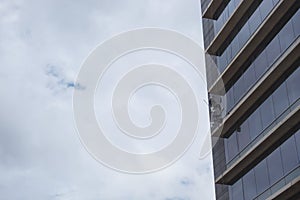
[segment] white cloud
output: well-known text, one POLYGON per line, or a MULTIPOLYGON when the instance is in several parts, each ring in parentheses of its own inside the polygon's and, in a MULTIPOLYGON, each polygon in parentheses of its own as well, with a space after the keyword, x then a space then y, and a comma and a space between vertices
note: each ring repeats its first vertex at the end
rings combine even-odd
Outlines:
POLYGON ((108 0, 73 1, 69 0, 1 0, 0 5, 0 96, 0 200, 53 199, 91 200, 146 199, 209 199, 213 191, 207 185, 213 182, 210 157, 200 162, 193 154, 165 170, 152 174, 136 176, 114 172, 95 161, 85 150, 78 139, 74 126, 72 111, 72 84, 83 60, 97 44, 117 33, 137 27, 152 26, 174 29, 194 38, 201 43, 201 36, 200 11, 197 0, 180 1, 140 0, 139 1, 127 0, 122 1, 108 0))

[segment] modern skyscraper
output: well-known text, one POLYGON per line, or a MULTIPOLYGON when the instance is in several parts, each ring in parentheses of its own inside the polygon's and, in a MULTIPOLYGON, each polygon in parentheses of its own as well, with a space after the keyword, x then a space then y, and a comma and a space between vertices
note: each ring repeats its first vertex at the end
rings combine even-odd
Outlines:
MULTIPOLYGON (((300 0, 201 0, 203 19, 203 29, 205 49, 207 53, 211 55, 219 70, 219 74, 214 77, 212 73, 207 73, 208 81, 208 89, 210 98, 211 126, 212 137, 221 137, 213 149, 213 156, 217 200, 248 200, 253 199, 257 200, 274 199, 300 199, 300 67, 300 0), (222 105, 222 96, 227 98, 226 106, 222 105), (224 87, 219 86, 222 81, 224 87)), ((207 64, 207 72, 210 72, 209 64, 207 64)))

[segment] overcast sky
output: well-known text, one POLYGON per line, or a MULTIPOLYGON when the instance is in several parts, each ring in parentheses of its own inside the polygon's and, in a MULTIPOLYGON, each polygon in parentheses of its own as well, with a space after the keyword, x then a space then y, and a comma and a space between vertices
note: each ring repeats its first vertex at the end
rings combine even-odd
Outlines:
MULTIPOLYGON (((74 81, 79 71, 81 64, 91 51, 100 43, 114 35, 134 28, 147 27, 156 27, 172 29, 180 32, 192 38, 202 45, 200 9, 198 0, 62 0, 0 0, 0 143, 0 200, 33 200, 37 199, 58 200, 157 200, 185 200, 212 199, 214 191, 213 184, 211 156, 198 160, 197 146, 183 158, 170 167, 155 173, 144 175, 132 175, 116 172, 100 164, 90 156, 80 142, 73 119, 72 102, 72 93, 74 89, 74 81)), ((119 145, 123 143, 116 141, 119 145)))

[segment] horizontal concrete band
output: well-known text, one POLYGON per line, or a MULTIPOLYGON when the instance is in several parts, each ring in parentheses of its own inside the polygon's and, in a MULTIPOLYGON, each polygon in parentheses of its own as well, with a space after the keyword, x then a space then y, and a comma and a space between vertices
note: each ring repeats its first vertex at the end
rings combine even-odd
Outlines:
POLYGON ((296 178, 287 184, 286 185, 286 186, 282 188, 274 194, 268 198, 266 199, 269 200, 280 200, 295 199, 299 199, 300 197, 300 177, 298 177, 296 178), (297 194, 297 198, 296 196, 297 194))
POLYGON ((232 165, 221 174, 216 180, 216 184, 222 184, 231 185, 233 184, 242 177, 261 161, 265 158, 298 130, 300 126, 300 105, 297 105, 289 114, 270 130, 253 146, 246 152, 232 165))
POLYGON ((250 17, 255 11, 260 4, 261 4, 262 0, 243 0, 235 10, 231 16, 224 25, 212 41, 206 50, 206 52, 212 55, 215 55, 220 56, 231 42, 250 17))
POLYGON ((300 0, 281 0, 275 7, 251 37, 245 45, 238 53, 233 60, 229 64, 223 72, 212 85, 209 89, 209 93, 216 94, 223 94, 225 87, 225 91, 228 91, 239 78, 247 69, 255 59, 259 55, 278 33, 288 21, 296 12, 299 8, 300 4, 300 0))
POLYGON ((295 69, 297 69, 300 64, 300 37, 298 37, 293 43, 280 57, 272 66, 254 86, 250 90, 223 120, 223 121, 216 129, 212 131, 212 136, 217 137, 228 138, 255 110, 257 108, 262 104, 264 100, 268 98, 295 69))
POLYGON ((202 16, 203 18, 212 19, 216 20, 221 14, 227 5, 230 1, 231 0, 211 0, 210 4, 208 6, 205 11, 204 11, 202 16))

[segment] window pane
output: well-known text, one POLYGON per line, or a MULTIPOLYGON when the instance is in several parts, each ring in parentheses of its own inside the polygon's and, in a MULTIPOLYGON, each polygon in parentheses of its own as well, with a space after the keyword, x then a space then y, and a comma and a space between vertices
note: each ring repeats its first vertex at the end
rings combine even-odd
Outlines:
POLYGON ((300 97, 300 88, 299 90, 300 82, 300 69, 298 66, 298 68, 287 80, 288 93, 291 103, 292 103, 300 97))
POLYGON ((246 174, 243 179, 244 194, 245 200, 249 200, 253 199, 256 195, 257 194, 256 189, 256 185, 255 181, 254 170, 252 170, 246 174))
POLYGON ((240 4, 241 0, 234 0, 234 3, 236 7, 240 4))
POLYGON ((279 33, 278 35, 279 37, 281 49, 282 52, 286 50, 290 45, 295 38, 295 37, 293 30, 292 23, 290 20, 283 28, 279 33))
POLYGON ((296 144, 298 155, 298 159, 300 162, 300 130, 298 130, 298 131, 295 135, 296 140, 296 144))
POLYGON ((260 107, 261 114, 262 120, 263 129, 264 129, 269 125, 270 125, 273 120, 275 119, 275 115, 274 113, 272 97, 269 97, 260 107))
POLYGON ((264 190, 268 188, 269 184, 269 180, 267 167, 266 160, 264 160, 258 164, 255 168, 255 175, 257 188, 257 193, 259 194, 264 191, 264 190))
POLYGON ((260 24, 261 24, 262 20, 259 9, 257 9, 250 18, 249 21, 248 21, 251 34, 253 34, 260 24))
POLYGON ((227 111, 230 111, 232 108, 234 104, 234 98, 233 93, 234 87, 232 87, 227 93, 226 95, 227 99, 227 111))
POLYGON ((286 141, 286 142, 281 145, 282 158, 284 173, 286 174, 295 168, 299 162, 298 161, 297 148, 296 150, 295 137, 293 136, 286 141))
POLYGON ((266 17, 273 7, 273 3, 272 0, 263 0, 259 8, 259 9, 261 12, 262 19, 264 19, 266 17))
POLYGON ((294 16, 292 22, 293 20, 293 26, 295 33, 296 36, 299 36, 300 34, 300 25, 299 21, 300 19, 300 10, 298 10, 296 14, 294 16))
POLYGON ((231 199, 234 200, 242 200, 243 198, 243 186, 241 178, 240 180, 235 183, 231 188, 231 199))
POLYGON ((267 160, 269 171, 269 175, 271 184, 273 184, 277 181, 282 177, 283 177, 283 170, 281 154, 280 149, 278 148, 268 156, 267 160))
POLYGON ((254 62, 255 63, 255 67, 256 77, 259 78, 262 76, 262 75, 266 70, 269 65, 268 66, 266 52, 267 51, 263 51, 256 59, 254 62))
POLYGON ((227 62, 226 57, 224 52, 223 55, 220 57, 218 57, 218 65, 219 69, 221 72, 225 70, 223 69, 225 69, 227 65, 227 62))
POLYGON ((284 110, 288 108, 289 104, 289 101, 287 93, 286 84, 287 83, 283 83, 273 94, 272 97, 273 99, 275 114, 277 118, 284 110))
POLYGON ((244 87, 244 76, 241 76, 235 84, 234 87, 234 96, 235 102, 238 102, 241 98, 245 90, 244 87))
POLYGON ((245 121, 241 126, 241 132, 237 133, 238 138, 239 148, 241 150, 245 148, 249 143, 250 141, 250 135, 249 130, 248 121, 245 121))
POLYGON ((237 154, 238 153, 238 149, 237 138, 236 133, 235 133, 225 141, 227 141, 227 149, 228 153, 227 162, 234 158, 237 154))
POLYGON ((280 46, 278 36, 276 36, 266 48, 267 58, 268 58, 269 66, 271 66, 276 59, 277 59, 280 54, 280 46))
POLYGON ((245 90, 244 88, 245 92, 244 93, 249 90, 252 85, 254 84, 255 80, 255 73, 254 64, 252 64, 247 70, 244 74, 244 80, 245 90))
POLYGON ((250 31, 248 23, 246 23, 242 28, 239 33, 238 36, 240 46, 244 46, 245 42, 246 43, 250 36, 250 31))
POLYGON ((238 39, 235 38, 232 42, 231 44, 232 56, 233 58, 235 56, 240 48, 239 46, 239 42, 238 39))
POLYGON ((252 140, 260 133, 262 129, 261 118, 259 111, 260 110, 256 110, 249 118, 249 123, 250 135, 252 140))

